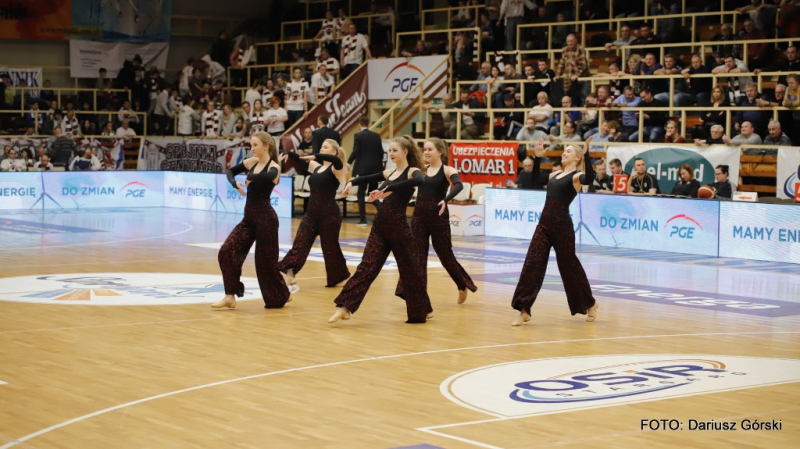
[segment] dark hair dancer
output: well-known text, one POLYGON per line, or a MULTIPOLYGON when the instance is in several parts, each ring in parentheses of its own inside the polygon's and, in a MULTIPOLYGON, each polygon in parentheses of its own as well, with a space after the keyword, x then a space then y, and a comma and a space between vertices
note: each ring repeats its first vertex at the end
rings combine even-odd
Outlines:
MULTIPOLYGON (((416 261, 422 269, 422 280, 427 286, 427 261, 429 249, 429 241, 431 241, 438 257, 458 288, 459 293, 457 303, 464 303, 467 297, 467 289, 475 292, 477 288, 468 274, 455 258, 452 248, 452 242, 447 203, 463 190, 463 185, 455 168, 447 166, 447 149, 443 140, 434 137, 425 141, 423 155, 427 166, 423 183, 419 188, 411 225, 416 261), (452 185, 451 192, 447 194, 448 187, 452 185)), ((402 278, 398 283, 396 295, 404 298, 402 278)))
MULTIPOLYGON (((518 326, 530 320, 531 308, 543 284, 551 247, 555 248, 558 266, 562 279, 571 313, 587 314, 587 322, 595 321, 598 304, 593 297, 589 283, 584 270, 576 254, 574 226, 569 214, 569 206, 576 196, 582 185, 593 185, 594 174, 588 150, 591 137, 584 142, 583 153, 573 145, 567 145, 562 154, 563 172, 551 173, 547 188, 546 202, 539 222, 532 238, 512 302, 512 307, 520 311, 520 315, 512 322, 512 326, 518 326)), ((534 150, 536 157, 544 157, 545 151, 541 137, 534 150)))
POLYGON ((400 276, 406 286, 407 323, 424 323, 432 310, 423 279, 422 268, 416 262, 412 245, 413 237, 406 218, 406 209, 416 187, 424 183, 422 159, 419 148, 412 137, 404 136, 392 140, 389 150, 389 157, 398 167, 394 170, 390 170, 352 179, 344 189, 343 194, 347 193, 352 185, 362 185, 377 180, 386 180, 379 188, 370 193, 369 202, 385 198, 382 206, 377 213, 365 247, 362 261, 335 301, 338 309, 328 321, 332 322, 350 319, 350 315, 358 310, 370 286, 380 272, 390 252, 394 253, 400 276))
POLYGON ((242 266, 254 242, 256 243, 255 264, 259 285, 266 308, 281 308, 291 300, 290 292, 278 267, 278 218, 270 203, 270 196, 274 187, 279 181, 280 169, 276 144, 273 138, 265 132, 256 132, 251 138, 251 150, 254 156, 231 168, 227 173, 228 180, 240 194, 245 195, 242 183, 236 181, 234 176, 247 172, 247 196, 243 219, 233 230, 220 249, 218 258, 224 281, 225 297, 217 303, 211 304, 213 308, 235 308, 236 304, 235 295, 242 297, 244 293, 244 286, 240 279, 242 266))
POLYGON ((280 270, 287 274, 287 282, 291 285, 296 284, 295 275, 303 268, 316 237, 320 236, 327 277, 327 287, 333 287, 349 278, 350 274, 339 244, 339 233, 342 222, 342 216, 335 198, 337 190, 345 175, 345 154, 337 142, 327 138, 322 144, 320 153, 302 158, 295 152, 284 153, 282 160, 292 158, 301 172, 311 173, 309 181, 310 191, 309 207, 298 228, 292 248, 278 265, 280 270))

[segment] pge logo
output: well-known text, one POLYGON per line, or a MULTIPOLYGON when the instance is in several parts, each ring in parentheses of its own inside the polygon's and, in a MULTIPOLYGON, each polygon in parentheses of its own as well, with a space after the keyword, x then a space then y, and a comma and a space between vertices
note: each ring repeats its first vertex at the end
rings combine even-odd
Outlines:
POLYGON ((152 190, 150 187, 143 183, 137 181, 133 181, 123 186, 120 190, 125 192, 125 197, 138 198, 144 198, 147 190, 152 190))
POLYGON ((484 217, 479 215, 475 215, 468 217, 466 221, 468 227, 483 227, 484 219, 484 217))
POLYGON ((449 217, 449 222, 451 227, 459 228, 461 224, 462 221, 460 217, 454 214, 449 217))
POLYGON ((787 178, 783 188, 785 193, 786 197, 791 199, 796 197, 795 185, 800 179, 800 165, 797 168, 797 173, 793 173, 787 178))
POLYGON ((704 228, 694 219, 684 214, 678 214, 667 220, 667 229, 669 229, 670 237, 676 236, 682 239, 693 239, 695 230, 699 227, 701 231, 704 228), (674 220, 684 220, 689 222, 690 224, 683 222, 675 222, 672 226, 668 225, 674 220))
MULTIPOLYGON (((407 76, 405 77, 399 76, 393 79, 391 92, 395 92, 396 89, 400 89, 401 92, 408 92, 415 87, 421 78, 416 76, 407 76)), ((422 70, 406 61, 393 68, 386 77, 384 81, 388 81, 394 72, 404 67, 418 72, 422 77, 426 76, 422 70)), ((408 70, 403 71, 407 72, 408 70)))

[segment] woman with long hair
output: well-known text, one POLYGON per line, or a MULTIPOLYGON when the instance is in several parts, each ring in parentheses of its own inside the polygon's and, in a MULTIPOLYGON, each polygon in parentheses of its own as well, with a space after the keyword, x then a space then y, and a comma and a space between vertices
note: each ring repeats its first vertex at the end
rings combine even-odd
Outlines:
POLYGON ((396 168, 370 175, 356 177, 349 182, 342 193, 347 194, 353 185, 363 185, 378 181, 384 181, 378 189, 370 192, 369 202, 384 199, 383 203, 376 216, 364 250, 363 258, 356 271, 335 300, 338 309, 328 321, 348 320, 359 308, 370 286, 380 272, 390 252, 395 256, 401 280, 405 285, 408 323, 424 323, 432 310, 423 279, 422 268, 416 262, 412 245, 413 237, 406 218, 406 210, 415 188, 424 182, 422 158, 420 151, 414 139, 409 136, 393 138, 389 148, 389 158, 396 164, 396 168))
POLYGON ((296 284, 295 275, 303 268, 316 237, 320 237, 327 277, 327 287, 333 287, 349 278, 350 274, 339 244, 339 233, 343 219, 335 198, 336 192, 346 173, 344 152, 335 140, 325 139, 319 154, 301 157, 295 152, 284 153, 281 157, 284 162, 290 157, 294 160, 300 173, 310 173, 310 194, 308 211, 299 225, 292 248, 278 265, 280 270, 287 275, 287 282, 291 285, 296 284))
MULTIPOLYGON (((464 303, 467 297, 467 289, 476 292, 477 288, 468 274, 456 259, 453 253, 448 209, 447 204, 464 188, 456 169, 447 165, 447 148, 443 140, 434 137, 427 140, 423 147, 423 156, 427 165, 423 184, 419 188, 411 225, 416 262, 422 268, 423 282, 427 285, 427 261, 429 249, 429 242, 432 242, 434 249, 442 264, 456 285, 459 293, 457 303, 464 303), (452 186, 449 195, 446 191, 452 186)), ((401 297, 405 297, 401 279, 395 293, 401 297)))
POLYGON ((225 297, 210 307, 217 308, 235 308, 236 304, 235 296, 243 297, 244 286, 240 279, 242 266, 254 242, 256 243, 255 264, 259 285, 266 308, 281 308, 292 299, 290 292, 278 267, 278 218, 270 202, 270 196, 279 179, 280 168, 276 144, 273 138, 265 132, 257 132, 251 136, 251 150, 254 155, 228 170, 227 175, 228 180, 241 195, 247 195, 243 220, 235 227, 220 249, 218 258, 223 277, 225 297), (235 180, 235 175, 247 172, 246 186, 235 180), (248 188, 245 194, 244 187, 248 188))
MULTIPOLYGON (((531 308, 543 284, 551 247, 555 249, 558 267, 561 274, 571 314, 587 314, 587 321, 594 321, 596 317, 597 303, 592 294, 590 286, 584 270, 576 256, 574 226, 569 213, 569 206, 583 185, 593 185, 594 173, 589 155, 589 146, 592 136, 584 142, 583 151, 574 145, 567 145, 562 154, 563 171, 551 174, 547 187, 547 196, 541 217, 531 241, 512 302, 512 307, 521 313, 512 323, 512 327, 530 321, 531 308)), ((534 149, 534 154, 538 157, 544 157, 545 151, 541 138, 534 149)))
POLYGON ((667 120, 665 127, 665 138, 664 143, 685 143, 686 141, 684 137, 680 135, 678 131, 678 127, 677 123, 673 120, 667 120))

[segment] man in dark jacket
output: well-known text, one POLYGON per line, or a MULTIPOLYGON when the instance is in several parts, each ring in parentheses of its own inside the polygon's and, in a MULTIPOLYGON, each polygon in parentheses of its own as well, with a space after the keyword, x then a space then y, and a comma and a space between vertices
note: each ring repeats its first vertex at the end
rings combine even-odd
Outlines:
MULTIPOLYGON (((644 142, 662 142, 664 137, 664 127, 666 123, 667 111, 642 111, 636 113, 638 118, 639 113, 644 115, 643 125, 644 137, 644 142)), ((640 95, 642 102, 639 106, 641 108, 647 108, 666 107, 667 105, 655 99, 652 92, 648 87, 641 90, 640 95)), ((637 131, 630 135, 630 142, 638 142, 639 132, 637 131)))
POLYGON ((312 132, 312 154, 316 154, 319 153, 323 142, 327 139, 332 139, 341 145, 341 135, 336 131, 327 127, 329 119, 327 115, 323 114, 318 117, 317 124, 317 129, 312 132))
MULTIPOLYGON (((477 140, 484 132, 484 126, 486 114, 482 112, 469 112, 469 109, 482 109, 486 107, 480 101, 475 98, 470 98, 469 93, 463 90, 460 95, 460 101, 452 104, 446 109, 459 109, 465 111, 457 116, 461 121, 461 133, 457 136, 462 140, 477 140)), ((457 124, 451 125, 450 134, 451 138, 455 139, 457 135, 457 124)))
POLYGON ((494 136, 496 140, 507 140, 515 138, 517 134, 524 126, 525 116, 523 111, 506 111, 506 109, 522 109, 523 105, 515 99, 515 94, 507 93, 504 98, 504 107, 495 114, 495 119, 497 122, 494 127, 494 136))
MULTIPOLYGON (((348 160, 348 164, 353 163, 352 175, 356 176, 373 174, 381 171, 384 167, 383 160, 384 152, 380 135, 377 133, 368 129, 370 122, 368 116, 362 116, 359 123, 361 131, 355 134, 353 150, 348 160)), ((367 193, 377 189, 378 183, 375 182, 359 187, 357 194, 357 198, 359 210, 359 226, 366 226, 365 197, 367 193)), ((377 201, 373 203, 377 209, 380 209, 380 202, 377 201)))

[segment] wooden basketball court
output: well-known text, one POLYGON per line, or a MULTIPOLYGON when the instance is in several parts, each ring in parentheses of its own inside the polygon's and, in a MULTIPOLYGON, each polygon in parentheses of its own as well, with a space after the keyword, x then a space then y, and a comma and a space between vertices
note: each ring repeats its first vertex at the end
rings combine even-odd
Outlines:
MULTIPOLYGON (((174 209, 127 210, 0 215, 3 246, 0 262, 0 424, 0 448, 384 448, 697 447, 795 448, 800 434, 800 267, 749 263, 728 267, 719 259, 688 261, 639 251, 583 250, 580 255, 600 304, 596 323, 569 314, 554 258, 530 323, 514 329, 509 325, 517 314, 509 306, 528 241, 477 237, 454 239, 458 256, 480 289, 462 305, 456 304, 457 291, 443 268, 429 268, 429 290, 436 316, 424 325, 405 325, 405 306, 393 293, 399 275, 390 266, 381 273, 362 306, 350 321, 327 324, 338 288, 324 288, 324 265, 312 257, 298 277, 301 290, 283 310, 265 310, 252 281, 236 310, 213 311, 203 295, 219 298, 221 280, 215 251, 241 216, 174 209), (691 430, 692 422, 737 422, 736 430, 691 430), (779 429, 744 430, 755 421, 779 424, 779 429), (665 419, 659 430, 651 430, 651 420, 665 419)), ((343 249, 354 264, 369 230, 347 222, 341 231, 343 249)), ((280 244, 289 246, 299 219, 281 221, 280 244)), ((252 254, 244 266, 244 276, 255 278, 252 254)))

